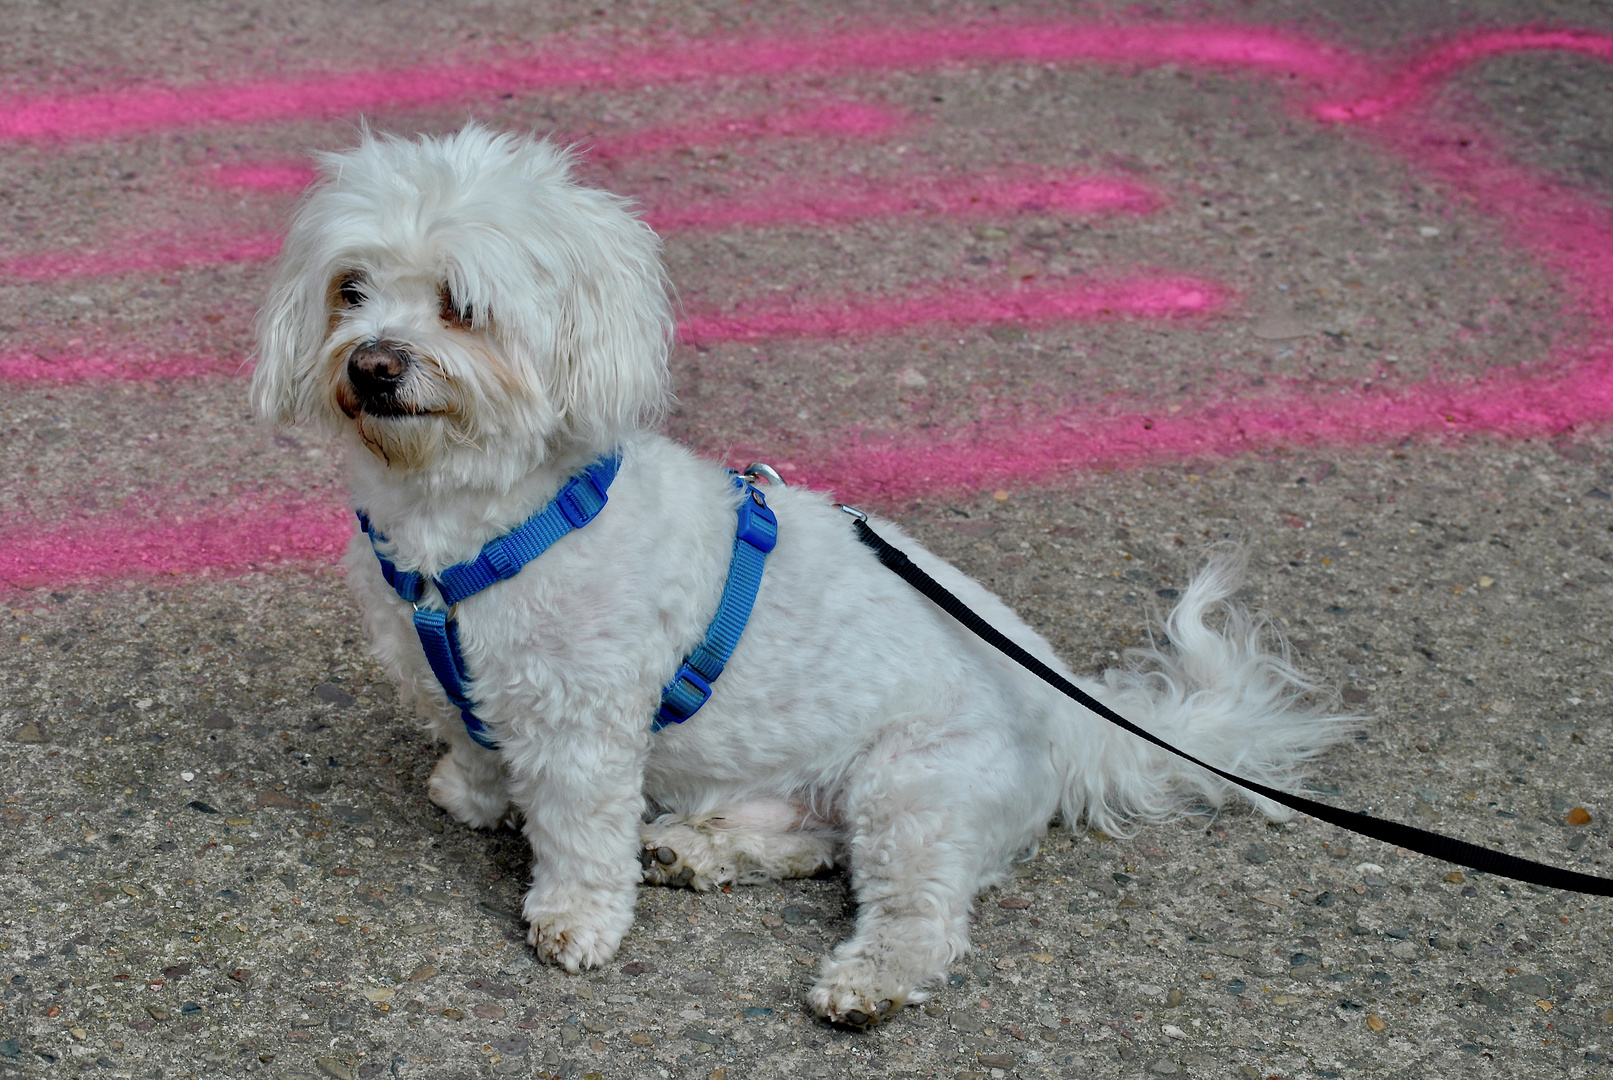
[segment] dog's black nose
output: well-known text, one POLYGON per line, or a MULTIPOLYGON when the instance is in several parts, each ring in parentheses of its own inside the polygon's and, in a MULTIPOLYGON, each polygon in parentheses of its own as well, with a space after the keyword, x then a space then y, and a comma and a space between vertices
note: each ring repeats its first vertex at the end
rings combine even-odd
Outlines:
POLYGON ((351 354, 347 366, 348 378, 360 399, 366 401, 389 398, 394 395, 412 363, 409 353, 395 344, 383 341, 362 344, 351 354))

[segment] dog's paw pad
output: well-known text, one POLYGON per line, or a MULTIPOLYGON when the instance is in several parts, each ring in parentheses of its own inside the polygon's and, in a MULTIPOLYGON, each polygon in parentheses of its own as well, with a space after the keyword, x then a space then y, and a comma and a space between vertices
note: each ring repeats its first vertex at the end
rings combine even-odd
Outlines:
POLYGON ((718 885, 718 880, 701 873, 687 863, 672 847, 651 842, 641 850, 640 858, 644 883, 681 887, 690 887, 700 891, 706 891, 718 885))
POLYGON ((561 916, 550 916, 530 924, 527 939, 540 958, 574 973, 608 963, 617 952, 622 935, 605 929, 588 926, 584 920, 568 920, 561 916))
POLYGON ((875 1000, 854 991, 832 992, 821 985, 813 990, 810 1000, 815 1012, 830 1023, 857 1030, 866 1030, 889 1019, 901 1011, 903 1002, 886 996, 875 1000))
POLYGON ((735 878, 733 870, 721 856, 711 837, 680 823, 671 825, 657 824, 646 826, 641 832, 640 862, 645 883, 689 888, 704 891, 732 882, 735 878))
POLYGON ((860 1030, 875 1026, 900 1012, 910 996, 899 988, 902 980, 859 958, 848 960, 828 960, 816 984, 809 993, 809 1003, 818 1015, 833 1024, 860 1030))

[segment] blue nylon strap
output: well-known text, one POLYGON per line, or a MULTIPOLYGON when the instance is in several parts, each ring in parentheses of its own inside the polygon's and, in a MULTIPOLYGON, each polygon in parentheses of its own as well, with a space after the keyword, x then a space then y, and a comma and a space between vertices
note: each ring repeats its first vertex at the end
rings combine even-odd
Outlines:
MULTIPOLYGON (((736 477, 745 495, 738 508, 733 554, 718 609, 705 636, 664 691, 652 731, 689 719, 710 699, 711 684, 721 675, 747 624, 762 580, 766 556, 777 543, 777 521, 760 491, 736 477)), ((601 511, 620 464, 619 454, 599 460, 569 481, 550 504, 516 529, 486 544, 474 559, 452 565, 431 581, 449 608, 493 584, 512 577, 570 531, 584 527, 601 511)), ((449 700, 460 710, 469 738, 488 749, 499 748, 486 723, 478 717, 467 687, 471 681, 460 650, 456 622, 448 611, 417 608, 412 618, 426 658, 449 700)), ((387 539, 374 529, 364 512, 358 511, 359 523, 369 538, 387 583, 406 601, 417 606, 425 592, 425 577, 417 572, 400 570, 377 549, 387 539)))
POLYGON ((512 577, 570 531, 582 528, 598 514, 607 501, 607 492, 619 468, 620 458, 614 455, 599 460, 568 482, 544 509, 510 532, 487 543, 474 559, 447 567, 434 580, 446 604, 451 606, 497 582, 512 577))
MULTIPOLYGON (((433 582, 448 608, 497 582, 513 577, 567 533, 587 525, 607 503, 607 492, 620 467, 619 453, 597 461, 569 481, 548 505, 509 533, 484 545, 476 558, 448 567, 433 582)), ((425 593, 425 576, 413 571, 401 571, 377 549, 387 539, 375 530, 364 511, 357 511, 358 519, 377 556, 384 578, 402 599, 416 606, 412 619, 426 658, 450 702, 459 709, 470 739, 491 750, 499 748, 485 722, 475 715, 476 704, 468 695, 469 676, 459 646, 457 624, 447 610, 421 609, 418 604, 425 593)))
POLYGON ((495 750, 499 747, 484 722, 474 714, 475 705, 468 696, 465 684, 469 681, 459 646, 456 622, 444 611, 417 608, 413 615, 413 621, 428 662, 450 701, 459 709, 470 738, 487 749, 495 750))
POLYGON ((377 544, 386 542, 386 538, 374 530, 366 514, 362 511, 358 511, 357 516, 363 532, 368 536, 387 583, 407 602, 416 603, 423 596, 425 580, 418 572, 398 570, 393 562, 382 555, 376 547, 377 544))
POLYGON ((763 575, 766 556, 776 544, 778 532, 777 521, 760 491, 736 477, 745 494, 737 510, 738 520, 730 565, 718 608, 704 639, 689 656, 673 679, 663 690, 662 704, 652 724, 653 732, 688 720, 707 702, 712 692, 711 684, 720 676, 739 641, 753 609, 763 575))

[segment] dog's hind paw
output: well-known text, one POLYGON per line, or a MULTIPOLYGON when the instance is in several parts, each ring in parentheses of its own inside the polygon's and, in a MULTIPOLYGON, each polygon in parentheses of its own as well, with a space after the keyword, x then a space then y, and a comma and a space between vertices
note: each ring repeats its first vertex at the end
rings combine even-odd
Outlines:
POLYGON ((640 828, 641 860, 644 883, 691 887, 701 891, 732 884, 749 884, 784 878, 807 877, 834 865, 836 847, 833 837, 801 829, 745 827, 742 816, 731 813, 692 821, 667 815, 640 828))
POLYGON ((709 840, 686 826, 659 827, 646 825, 642 833, 643 846, 640 856, 644 883, 680 887, 685 886, 705 892, 735 879, 731 868, 710 865, 711 845, 709 840))

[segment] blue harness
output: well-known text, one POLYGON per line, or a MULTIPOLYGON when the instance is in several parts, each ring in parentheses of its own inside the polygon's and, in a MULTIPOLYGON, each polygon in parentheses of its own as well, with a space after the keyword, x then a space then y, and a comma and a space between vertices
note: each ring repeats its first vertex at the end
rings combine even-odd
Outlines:
MULTIPOLYGON (((499 748, 486 723, 475 714, 476 705, 467 692, 469 677, 461 652, 452 606, 498 582, 513 577, 567 533, 585 527, 603 508, 620 464, 619 454, 600 459, 569 481, 549 504, 514 530, 486 543, 475 558, 447 567, 431 581, 444 602, 444 610, 420 607, 428 578, 416 571, 402 571, 378 549, 387 539, 374 529, 364 511, 357 511, 358 521, 370 541, 386 581, 403 600, 414 606, 413 622, 426 658, 449 700, 460 710, 469 738, 487 749, 499 748)), ((702 643, 689 655, 664 691, 652 731, 689 719, 704 705, 747 624, 762 578, 766 556, 777 542, 777 521, 760 491, 736 475, 733 482, 746 493, 738 508, 738 524, 729 570, 718 608, 702 643)))

